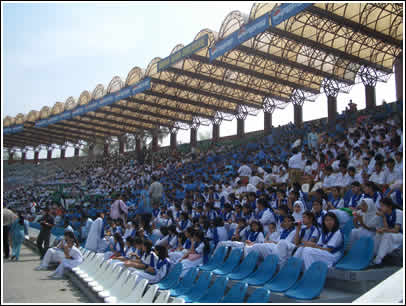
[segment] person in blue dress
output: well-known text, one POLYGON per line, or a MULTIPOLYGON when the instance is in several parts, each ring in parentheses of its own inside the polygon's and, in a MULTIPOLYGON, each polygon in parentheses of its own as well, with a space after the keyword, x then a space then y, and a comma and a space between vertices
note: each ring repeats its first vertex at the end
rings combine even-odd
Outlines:
POLYGON ((25 227, 24 218, 21 213, 19 213, 18 218, 12 225, 10 230, 11 236, 12 251, 12 255, 11 260, 15 260, 18 261, 19 259, 20 252, 22 243, 23 243, 25 234, 25 227))

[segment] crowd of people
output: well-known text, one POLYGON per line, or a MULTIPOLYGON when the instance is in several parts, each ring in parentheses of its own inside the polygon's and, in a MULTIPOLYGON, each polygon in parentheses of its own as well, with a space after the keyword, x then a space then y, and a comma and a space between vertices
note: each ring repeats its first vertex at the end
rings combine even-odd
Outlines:
POLYGON ((245 255, 255 251, 263 258, 270 254, 278 254, 281 266, 292 256, 303 258, 305 270, 315 261, 323 261, 331 268, 344 254, 344 237, 340 230, 352 217, 354 228, 351 233, 349 244, 363 236, 372 237, 375 246, 373 264, 379 266, 387 255, 403 244, 403 141, 402 118, 398 115, 382 117, 370 114, 359 120, 341 120, 333 132, 323 131, 323 126, 307 125, 299 133, 290 126, 270 142, 268 138, 243 146, 214 146, 206 152, 176 153, 157 153, 152 164, 138 163, 133 156, 108 157, 82 164, 74 170, 64 173, 64 177, 82 182, 81 186, 71 188, 79 194, 75 205, 68 208, 52 202, 45 186, 31 186, 5 195, 3 199, 26 201, 25 219, 41 223, 41 231, 37 241, 42 261, 39 270, 47 269, 52 262, 60 264, 52 278, 61 278, 64 270, 80 264, 82 257, 77 247, 81 245, 116 265, 121 265, 153 283, 161 280, 175 263, 182 262, 184 276, 191 268, 207 263, 209 257, 219 247, 242 248, 245 255), (64 225, 65 236, 56 246, 49 248, 49 235, 54 225, 64 225), (97 199, 84 200, 86 194, 96 195, 97 199))

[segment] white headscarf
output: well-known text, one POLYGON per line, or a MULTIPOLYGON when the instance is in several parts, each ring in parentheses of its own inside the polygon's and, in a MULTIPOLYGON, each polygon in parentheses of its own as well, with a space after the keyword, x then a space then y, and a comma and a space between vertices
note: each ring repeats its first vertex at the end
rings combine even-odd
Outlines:
POLYGON ((302 216, 305 210, 302 201, 296 201, 293 205, 293 211, 292 216, 294 217, 295 221, 295 222, 302 221, 302 216), (295 212, 294 207, 297 205, 299 205, 301 209, 302 210, 298 213, 295 212))
POLYGON ((363 198, 359 203, 357 207, 359 207, 364 201, 367 205, 367 212, 365 213, 360 210, 360 208, 357 212, 360 216, 361 214, 364 224, 368 227, 375 227, 376 225, 377 220, 376 211, 377 209, 373 199, 367 198, 363 198))

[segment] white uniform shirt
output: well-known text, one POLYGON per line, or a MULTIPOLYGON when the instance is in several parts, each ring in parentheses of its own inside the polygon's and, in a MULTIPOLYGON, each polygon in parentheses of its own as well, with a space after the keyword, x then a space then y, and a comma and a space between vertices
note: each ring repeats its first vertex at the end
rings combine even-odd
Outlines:
POLYGON ((239 175, 242 176, 251 176, 252 172, 251 168, 250 167, 246 165, 242 165, 238 170, 239 175))

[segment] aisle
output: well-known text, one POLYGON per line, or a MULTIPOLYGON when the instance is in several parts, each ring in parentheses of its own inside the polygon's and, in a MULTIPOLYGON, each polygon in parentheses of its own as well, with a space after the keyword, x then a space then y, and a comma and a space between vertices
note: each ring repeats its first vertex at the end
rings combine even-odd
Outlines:
POLYGON ((49 279, 48 276, 54 271, 35 271, 34 268, 38 266, 40 261, 39 256, 23 244, 21 249, 20 260, 16 262, 3 259, 3 291, 2 302, 7 303, 89 303, 88 299, 66 279, 56 280, 49 279))

